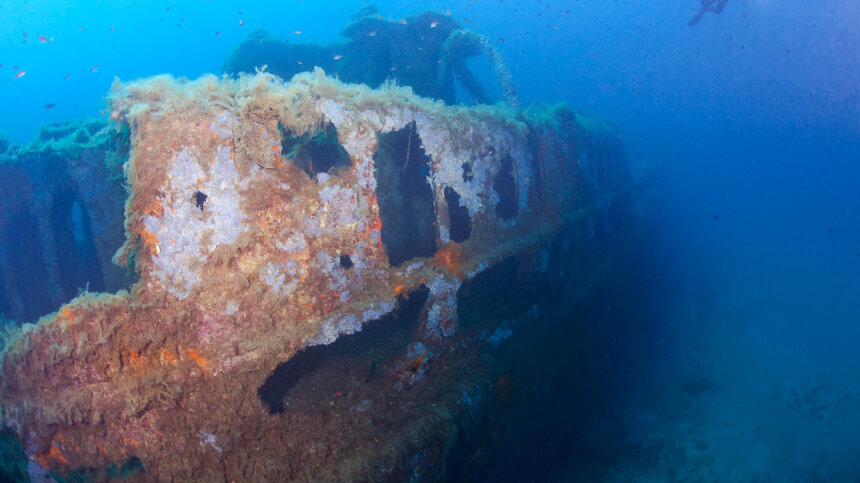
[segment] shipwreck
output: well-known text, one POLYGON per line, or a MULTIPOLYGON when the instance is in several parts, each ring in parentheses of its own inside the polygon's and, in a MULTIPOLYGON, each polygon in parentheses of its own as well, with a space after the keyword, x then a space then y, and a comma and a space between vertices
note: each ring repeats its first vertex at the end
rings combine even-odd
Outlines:
MULTIPOLYGON (((20 467, 3 471, 37 478, 151 481, 428 480, 498 474, 500 453, 538 464, 549 456, 523 447, 523 438, 552 428, 560 406, 574 407, 588 378, 588 359, 598 351, 588 329, 604 322, 609 280, 625 247, 619 235, 630 224, 630 175, 617 127, 562 106, 518 106, 512 88, 504 87, 505 103, 464 106, 442 101, 451 87, 419 95, 408 85, 341 82, 318 68, 286 79, 267 70, 187 81, 165 76, 115 84, 109 96, 109 121, 69 129, 7 155, 1 168, 20 177, 17 213, 25 219, 70 219, 66 224, 30 222, 33 243, 44 248, 41 266, 50 314, 6 333, 0 368, 0 414, 10 452, 19 454, 20 467), (17 160, 48 150, 65 162, 47 194, 26 188, 28 177, 41 176, 17 160), (79 292, 69 278, 80 274, 61 250, 88 246, 98 286, 79 292)), ((4 254, 0 259, 2 301, 28 315, 14 274, 27 269, 4 254)), ((11 222, 0 218, 2 236, 13 237, 11 222)), ((462 31, 452 42, 481 43, 462 31)), ((463 79, 470 79, 463 65, 447 69, 463 79)), ((448 23, 436 53, 457 27, 448 23)))

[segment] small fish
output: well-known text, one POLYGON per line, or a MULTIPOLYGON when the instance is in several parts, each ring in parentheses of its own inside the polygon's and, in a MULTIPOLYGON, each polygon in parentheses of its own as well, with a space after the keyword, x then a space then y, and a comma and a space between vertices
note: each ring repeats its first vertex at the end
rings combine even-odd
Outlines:
POLYGON ((26 74, 26 71, 22 70, 21 70, 14 75, 14 79, 18 79, 22 77, 26 74))
POLYGON ((296 35, 298 35, 302 33, 302 31, 300 30, 295 30, 290 33, 292 33, 296 35))
POLYGON ((0 63, 0 67, 1 69, 4 65, 4 63, 0 63))
POLYGON ((56 105, 54 104, 46 104, 44 105, 45 109, 51 109, 56 105))
POLYGON ((717 221, 719 221, 719 217, 716 215, 712 215, 714 220, 717 221))
POLYGON ((68 79, 72 76, 68 75, 67 75, 63 78, 66 79, 68 79))
POLYGON ((98 70, 99 66, 98 64, 94 66, 91 70, 92 73, 94 73, 98 70))
POLYGON ((239 26, 243 26, 243 20, 241 19, 239 19, 238 24, 239 22, 239 26))
POLYGON ((111 33, 115 30, 115 26, 112 26, 110 30, 109 29, 109 33, 111 33))
POLYGON ((501 37, 498 37, 498 40, 503 43, 505 42, 505 39, 501 37))
POLYGON ((43 35, 39 35, 38 38, 41 43, 46 44, 48 43, 48 39, 43 35))
POLYGON ((26 31, 23 31, 23 36, 25 41, 25 43, 28 37, 26 31))
POLYGON ((559 30, 561 28, 557 25, 552 25, 551 27, 555 30, 559 30))
POLYGON ((344 56, 341 54, 337 54, 333 56, 333 60, 338 60, 342 58, 344 56))
POLYGON ((369 32, 368 36, 370 37, 374 37, 377 33, 376 31, 372 31, 370 32, 369 32))
POLYGON ((78 31, 83 31, 86 29, 83 27, 78 27, 78 29, 77 27, 78 31))
POLYGON ((400 23, 405 25, 406 24, 408 23, 406 19, 402 18, 400 19, 400 23))
POLYGON ((221 33, 221 31, 217 31, 215 34, 215 36, 219 36, 221 33))
POLYGON ((430 24, 430 28, 434 28, 438 26, 438 21, 434 21, 430 24))
POLYGON ((333 395, 335 397, 343 397, 344 395, 344 393, 339 391, 338 392, 334 392, 333 395))

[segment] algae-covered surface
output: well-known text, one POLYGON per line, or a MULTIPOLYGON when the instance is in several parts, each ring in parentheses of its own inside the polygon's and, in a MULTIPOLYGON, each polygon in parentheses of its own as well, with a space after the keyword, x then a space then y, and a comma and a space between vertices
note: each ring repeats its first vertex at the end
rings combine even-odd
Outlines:
MULTIPOLYGON (((125 241, 115 255, 116 265, 134 267, 140 281, 115 295, 83 293, 54 313, 10 336, 2 355, 2 422, 16 431, 33 470, 107 478, 119 471, 134 479, 280 480, 440 478, 473 471, 513 442, 502 436, 490 444, 471 432, 489 418, 502 418, 498 431, 512 431, 536 416, 525 401, 541 399, 544 384, 527 376, 529 364, 495 349, 517 331, 524 351, 558 353, 545 341, 555 330, 580 331, 580 324, 557 324, 595 306, 582 295, 599 289, 613 257, 594 241, 593 226, 625 179, 625 164, 611 135, 589 129, 566 107, 523 115, 505 106, 457 107, 415 96, 410 89, 391 86, 376 90, 335 81, 319 70, 285 81, 264 72, 232 80, 204 77, 192 82, 166 76, 115 84, 109 97, 111 128, 129 139, 129 156, 123 167, 128 195, 125 205, 125 241), (481 278, 509 280, 501 291, 481 278), (462 446, 476 452, 467 459, 457 451, 462 446)), ((559 364, 557 377, 565 377, 569 370, 559 364)))

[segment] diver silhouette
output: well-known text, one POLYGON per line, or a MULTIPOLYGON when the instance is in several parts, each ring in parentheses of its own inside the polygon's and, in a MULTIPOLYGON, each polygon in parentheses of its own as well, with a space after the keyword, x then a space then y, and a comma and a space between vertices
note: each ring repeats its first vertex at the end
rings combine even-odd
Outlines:
POLYGON ((729 0, 699 0, 701 4, 701 8, 695 16, 688 21, 687 25, 694 26, 700 22, 706 12, 710 12, 719 15, 723 10, 728 1, 729 0))

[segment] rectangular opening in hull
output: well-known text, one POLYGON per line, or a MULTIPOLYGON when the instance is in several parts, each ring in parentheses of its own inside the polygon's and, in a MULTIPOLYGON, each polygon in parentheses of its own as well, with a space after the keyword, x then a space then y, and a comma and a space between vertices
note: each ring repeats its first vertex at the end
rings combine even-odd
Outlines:
POLYGON ((377 196, 382 224, 381 239, 386 248, 390 265, 394 266, 415 257, 430 257, 436 252, 434 199, 432 190, 427 178, 431 159, 424 153, 414 122, 400 130, 378 135, 379 148, 375 157, 375 176, 377 183, 377 196))

